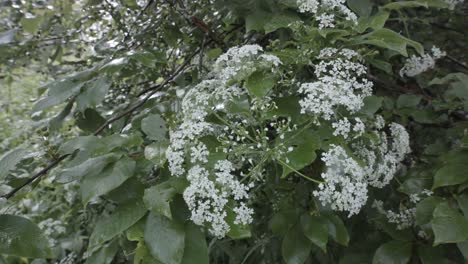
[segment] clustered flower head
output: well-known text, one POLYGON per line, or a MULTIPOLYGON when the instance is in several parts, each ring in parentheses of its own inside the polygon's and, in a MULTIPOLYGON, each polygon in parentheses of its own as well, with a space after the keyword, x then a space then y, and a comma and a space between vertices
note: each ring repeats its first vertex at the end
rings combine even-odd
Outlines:
MULTIPOLYGON (((261 136, 264 131, 254 130, 255 136, 246 129, 256 120, 248 120, 223 110, 228 103, 249 96, 245 89, 230 81, 244 79, 257 70, 268 70, 273 71, 282 63, 275 55, 263 54, 263 49, 257 45, 247 45, 231 48, 217 59, 210 74, 211 79, 202 81, 187 92, 182 101, 182 108, 177 128, 170 132, 170 144, 166 152, 171 174, 175 176, 185 176, 190 184, 182 194, 191 212, 191 220, 196 224, 206 226, 212 234, 218 237, 223 237, 230 231, 230 225, 226 219, 229 213, 235 214, 234 225, 246 225, 252 222, 253 211, 248 205, 249 196, 248 192, 253 183, 244 183, 239 179, 246 176, 244 163, 255 167, 254 159, 245 154, 257 150, 262 150, 267 147, 266 141, 270 139, 261 136), (205 140, 207 136, 213 138, 220 144, 214 149, 209 147, 205 140), (206 120, 209 115, 216 115, 222 123, 214 123, 206 120), (225 114, 226 120, 220 117, 220 113, 225 114)), ((251 111, 263 112, 275 105, 266 97, 259 100, 251 100, 251 111)), ((247 174, 253 177, 262 171, 252 171, 247 174)))
POLYGON ((346 1, 344 0, 297 0, 297 4, 300 12, 305 13, 311 13, 315 15, 316 19, 319 23, 319 29, 328 28, 335 28, 335 13, 341 16, 344 16, 345 20, 350 21, 356 24, 357 22, 357 18, 356 14, 349 9, 346 5, 346 1))
POLYGON ((39 228, 42 229, 42 230, 48 239, 50 244, 53 245, 57 245, 57 240, 53 238, 56 237, 62 234, 65 234, 66 230, 66 229, 63 222, 59 220, 55 220, 51 218, 48 218, 38 223, 39 228))
POLYGON ((328 204, 333 210, 340 211, 345 211, 349 212, 349 216, 356 214, 360 211, 361 207, 364 206, 367 200, 367 185, 365 179, 365 174, 363 168, 352 158, 351 158, 341 146, 331 145, 329 151, 325 153, 322 157, 326 167, 326 171, 320 175, 324 179, 325 183, 320 183, 317 190, 313 192, 313 195, 317 197, 322 204, 328 204))
MULTIPOLYGON (((227 213, 226 208, 231 197, 236 201, 241 201, 248 198, 248 194, 249 186, 240 183, 232 173, 234 170, 232 163, 226 160, 221 160, 216 163, 214 176, 208 170, 198 165, 196 165, 188 171, 187 178, 191 185, 184 191, 183 196, 192 213, 191 219, 195 224, 202 225, 207 224, 210 228, 210 232, 217 237, 223 237, 231 229, 225 220, 227 213)), ((244 224, 249 224, 252 220, 253 209, 247 207, 244 202, 240 202, 238 206, 234 207, 233 211, 237 213, 235 223, 244 224)))
POLYGON ((398 170, 400 162, 404 160, 405 156, 411 151, 409 144, 409 136, 405 128, 401 124, 393 123, 389 125, 390 132, 390 136, 384 131, 378 129, 373 131, 376 139, 367 143, 362 139, 358 140, 352 144, 356 156, 365 161, 366 163, 365 169, 367 176, 368 184, 377 188, 381 188, 387 185, 391 181, 398 170), (389 136, 391 140, 388 140, 389 136))
POLYGON ((385 215, 389 223, 395 224, 397 229, 397 230, 401 230, 409 228, 415 225, 416 209, 415 205, 420 201, 423 196, 428 197, 433 195, 432 191, 428 190, 424 190, 420 193, 411 194, 409 201, 412 205, 410 206, 406 206, 401 203, 397 212, 390 210, 384 210, 383 202, 379 200, 375 200, 371 207, 375 208, 381 214, 385 215))
POLYGON ((301 106, 301 113, 311 113, 326 120, 330 120, 332 116, 336 116, 336 110, 340 107, 344 108, 351 113, 357 112, 363 105, 363 98, 372 95, 372 83, 364 77, 368 69, 356 60, 359 60, 359 54, 352 50, 348 49, 324 48, 317 57, 321 60, 315 69, 315 74, 318 80, 311 83, 303 83, 298 91, 306 96, 299 102, 301 106))
POLYGON ((405 64, 400 71, 400 76, 404 76, 413 77, 422 73, 429 69, 434 68, 436 60, 446 56, 446 53, 442 51, 438 48, 434 46, 431 50, 432 54, 424 54, 421 56, 412 55, 411 57, 406 60, 405 64))
POLYGON ((325 182, 319 184, 318 189, 312 193, 322 204, 330 206, 333 210, 340 211, 347 211, 349 216, 359 213, 360 209, 366 204, 368 189, 370 186, 380 188, 386 186, 393 178, 406 154, 410 152, 409 143, 409 136, 404 127, 395 123, 390 124, 391 138, 391 144, 387 139, 387 134, 382 131, 374 131, 378 136, 376 142, 369 142, 366 144, 363 139, 357 139, 349 151, 353 155, 350 155, 342 146, 330 145, 330 150, 323 154, 322 160, 325 164, 326 170, 321 175, 325 182), (360 158, 364 165, 360 165, 352 156, 360 158))
POLYGON ((234 78, 241 79, 250 75, 256 68, 256 66, 267 67, 277 67, 281 62, 278 57, 268 54, 261 54, 263 51, 262 47, 255 45, 246 45, 239 47, 235 47, 231 48, 217 59, 214 65, 214 73, 218 79, 229 80, 234 78))

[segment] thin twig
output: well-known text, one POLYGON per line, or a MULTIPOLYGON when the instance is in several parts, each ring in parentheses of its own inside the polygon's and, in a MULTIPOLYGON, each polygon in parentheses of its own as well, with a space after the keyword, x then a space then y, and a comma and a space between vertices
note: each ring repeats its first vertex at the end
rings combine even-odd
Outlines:
POLYGON ((201 45, 201 50, 199 58, 199 73, 201 73, 203 69, 203 59, 204 49, 206 38, 204 35, 201 45))
MULTIPOLYGON (((224 49, 226 45, 225 44, 221 39, 203 20, 188 12, 185 6, 181 1, 177 1, 179 8, 175 7, 176 12, 177 12, 188 22, 192 24, 207 35, 212 40, 222 47, 224 49)), ((174 7, 174 4, 170 3, 167 2, 169 1, 164 1, 167 3, 172 7, 174 7)))
POLYGON ((48 171, 52 169, 58 165, 58 164, 69 156, 69 154, 67 154, 61 156, 40 171, 38 172, 22 184, 3 196, 1 197, 4 198, 8 199, 10 198, 14 195, 20 190, 42 176, 48 173, 48 171))
POLYGON ((141 17, 154 2, 154 0, 149 0, 148 2, 143 9, 139 12, 138 17, 141 17))
POLYGON ((189 56, 189 57, 172 75, 165 79, 163 83, 150 87, 143 92, 142 95, 149 93, 145 97, 131 107, 126 110, 118 115, 113 117, 108 120, 96 130, 93 134, 96 135, 100 134, 107 126, 120 119, 124 117, 133 113, 137 109, 145 104, 159 89, 163 87, 173 80, 181 72, 187 67, 191 60, 201 49, 197 49, 194 53, 189 56))
POLYGON ((453 62, 462 67, 466 70, 468 70, 468 66, 464 63, 460 61, 452 56, 447 54, 446 57, 453 62))

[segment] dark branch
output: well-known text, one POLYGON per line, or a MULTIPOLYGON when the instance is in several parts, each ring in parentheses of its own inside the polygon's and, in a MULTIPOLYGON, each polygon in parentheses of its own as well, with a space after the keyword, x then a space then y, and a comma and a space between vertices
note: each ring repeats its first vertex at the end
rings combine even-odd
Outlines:
POLYGON ((468 70, 468 66, 464 63, 460 61, 452 56, 447 54, 446 57, 453 62, 458 65, 462 67, 466 70, 468 70))
POLYGON ((5 198, 8 199, 10 198, 23 188, 33 182, 37 179, 46 174, 52 169, 58 165, 58 164, 69 156, 69 154, 67 154, 59 157, 59 158, 52 162, 46 167, 34 175, 25 182, 8 193, 1 198, 5 198))

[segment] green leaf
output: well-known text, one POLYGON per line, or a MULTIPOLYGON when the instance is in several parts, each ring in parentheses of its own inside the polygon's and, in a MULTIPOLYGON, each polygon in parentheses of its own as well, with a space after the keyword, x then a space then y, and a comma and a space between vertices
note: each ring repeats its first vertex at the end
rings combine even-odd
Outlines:
POLYGON ((92 254, 86 261, 85 264, 110 264, 114 258, 119 248, 118 243, 117 241, 113 241, 110 243, 105 245, 97 251, 92 254))
POLYGON ((381 28, 369 33, 359 37, 351 42, 351 44, 359 45, 360 44, 367 44, 376 46, 384 48, 395 51, 406 57, 408 56, 407 50, 407 46, 412 46, 419 54, 424 54, 424 49, 421 44, 418 43, 402 36, 396 32, 385 28, 381 28))
POLYGON ((302 229, 306 237, 313 243, 319 247, 325 252, 327 251, 326 248, 328 240, 328 225, 327 220, 320 216, 312 216, 308 214, 304 214, 301 218, 301 223, 302 229))
POLYGON ((194 263, 199 264, 208 264, 209 260, 208 249, 204 233, 202 232, 200 227, 190 222, 185 225, 185 245, 184 254, 181 264, 190 264, 194 263))
POLYGON ((378 229, 380 229, 390 236, 393 240, 404 241, 410 241, 414 238, 409 230, 409 229, 398 230, 395 224, 391 223, 389 223, 388 218, 384 215, 379 213, 374 217, 370 217, 375 224, 378 229))
POLYGON ((332 213, 323 213, 323 218, 324 216, 327 221, 328 225, 328 232, 331 237, 338 243, 344 246, 347 246, 349 242, 349 235, 347 231, 346 227, 343 222, 339 217, 332 213))
POLYGON ((284 12, 284 11, 281 13, 273 14, 272 18, 267 21, 264 25, 265 34, 267 34, 277 30, 277 29, 284 28, 288 28, 290 24, 300 20, 300 18, 293 12, 284 12))
POLYGON ((369 0, 347 0, 346 2, 350 8, 352 10, 360 17, 367 17, 371 14, 373 6, 372 2, 369 0))
POLYGON ((360 112, 365 114, 369 116, 372 116, 381 108, 383 99, 382 97, 374 96, 368 96, 363 99, 364 105, 360 110, 360 112))
POLYGON ((166 140, 162 140, 164 141, 159 141, 145 147, 144 154, 146 159, 150 160, 151 161, 156 165, 160 167, 162 167, 166 161, 167 160, 166 155, 165 153, 170 143, 166 140))
POLYGON ((400 108, 414 108, 419 104, 421 100, 421 96, 417 95, 413 95, 403 94, 399 96, 397 100, 397 107, 400 108))
POLYGON ((249 76, 246 82, 246 87, 250 94, 256 97, 263 97, 267 95, 269 91, 273 88, 276 82, 276 81, 272 74, 264 72, 265 71, 257 71, 255 72, 249 76))
POLYGON ((402 183, 398 189, 398 191, 402 192, 408 195, 420 193, 426 189, 430 189, 432 185, 433 170, 429 169, 424 166, 415 166, 406 173, 407 179, 402 183))
POLYGON ((430 85, 440 85, 447 84, 453 82, 459 82, 466 83, 468 86, 468 76, 467 74, 458 72, 459 73, 452 73, 448 74, 442 78, 435 78, 427 84, 430 85))
POLYGON ((158 57, 154 54, 150 52, 136 52, 130 56, 131 59, 136 61, 147 67, 151 68, 155 67, 156 62, 160 61, 159 60, 158 57))
POLYGON ((444 186, 448 186, 460 184, 468 180, 468 174, 466 173, 468 170, 468 163, 449 163, 444 166, 437 171, 434 177, 434 181, 432 189, 444 186))
POLYGON ((256 10, 256 11, 250 14, 245 18, 246 32, 255 31, 263 31, 265 27, 265 25, 271 21, 272 14, 261 10, 256 10))
POLYGON ((449 6, 448 5, 445 1, 441 0, 419 0, 417 1, 402 1, 392 2, 383 6, 384 9, 395 10, 397 10, 405 8, 414 8, 423 7, 427 8, 429 7, 446 8, 449 6))
POLYGON ((64 169, 58 173, 57 177, 57 181, 61 183, 65 183, 80 179, 81 178, 88 175, 95 175, 99 173, 110 163, 114 162, 119 159, 121 155, 113 153, 89 159, 79 165, 64 169))
POLYGON ((58 151, 61 155, 67 154, 71 154, 78 150, 86 152, 90 155, 108 154, 112 151, 119 148, 130 148, 135 146, 139 146, 143 143, 141 137, 138 132, 134 134, 114 134, 104 137, 97 137, 93 135, 77 137, 70 140, 61 145, 58 151))
POLYGON ((82 200, 85 205, 93 198, 98 197, 105 194, 119 186, 129 178, 132 177, 135 169, 136 162, 128 158, 124 157, 115 163, 110 166, 106 167, 102 172, 96 175, 92 175, 86 176, 81 184, 81 188, 82 200))
POLYGON ((147 211, 143 203, 139 200, 130 200, 124 204, 118 205, 115 211, 109 216, 98 221, 89 240, 88 252, 92 252, 100 245, 108 241, 121 234, 136 223, 145 215, 147 211))
POLYGON ((461 242, 457 243, 457 246, 460 251, 462 254, 465 260, 465 263, 468 262, 468 241, 463 241, 465 242, 461 242))
POLYGON ((244 96, 235 97, 225 102, 224 107, 225 105, 225 112, 233 114, 240 114, 249 115, 250 113, 250 106, 249 97, 246 95, 242 95, 244 96))
POLYGON ((35 112, 41 111, 50 107, 58 105, 64 102, 71 97, 77 95, 80 91, 81 87, 85 84, 82 81, 71 78, 67 79, 54 82, 46 86, 49 88, 48 95, 36 102, 34 106, 32 111, 35 112))
POLYGON ((170 203, 175 195, 177 194, 176 190, 170 185, 170 182, 165 182, 149 188, 145 190, 143 199, 145 204, 148 209, 155 213, 160 214, 172 219, 172 216, 170 208, 170 203))
POLYGON ((449 6, 447 1, 441 0, 418 0, 418 1, 426 3, 428 7, 441 8, 448 8, 449 6))
POLYGON ((468 239, 468 219, 464 217, 457 211, 449 206, 448 203, 440 203, 434 211, 433 216, 434 217, 431 223, 435 238, 434 241, 434 246, 441 244, 448 243, 455 243, 462 242, 468 239))
POLYGON ((304 263, 307 259, 310 253, 312 246, 310 241, 304 234, 300 225, 296 225, 296 226, 289 230, 283 239, 282 246, 282 252, 283 258, 287 264, 300 264, 304 263))
POLYGON ((25 31, 31 34, 35 34, 38 30, 43 20, 43 17, 39 16, 35 17, 28 18, 24 17, 20 20, 21 25, 25 31))
POLYGON ((272 231, 273 234, 278 235, 282 235, 282 236, 286 234, 290 228, 294 226, 298 217, 295 210, 285 210, 277 212, 270 220, 269 223, 269 227, 272 231))
POLYGON ((127 57, 120 57, 122 58, 117 58, 104 64, 104 65, 99 68, 99 71, 102 72, 109 74, 112 74, 116 72, 121 70, 127 65, 129 61, 127 57))
POLYGON ((10 171, 16 168, 16 166, 25 156, 28 152, 26 149, 17 148, 10 151, 6 153, 1 157, 0 162, 0 181, 7 176, 10 171))
POLYGON ((184 227, 179 224, 172 221, 164 216, 153 213, 149 213, 145 231, 145 241, 151 254, 158 260, 166 264, 180 264, 183 258, 185 245, 185 234, 184 227))
POLYGON ((102 126, 106 121, 95 109, 89 108, 82 113, 79 113, 77 118, 76 119, 76 125, 82 130, 87 132, 92 133, 102 126))
POLYGON ((165 139, 167 130, 165 121, 157 114, 152 114, 142 119, 141 124, 141 128, 144 133, 150 138, 157 141, 165 139))
POLYGON ((19 216, 9 215, 0 215, 0 254, 13 255, 22 257, 37 258, 52 258, 52 253, 49 247, 49 242, 37 225, 25 218, 19 216))
POLYGON ((410 115, 416 122, 424 124, 432 124, 437 123, 440 119, 438 115, 431 109, 411 109, 410 111, 410 115))
POLYGON ((421 1, 395 1, 397 2, 392 2, 383 6, 384 9, 395 10, 403 9, 404 8, 423 7, 427 8, 428 7, 427 4, 421 1))
POLYGON ((408 242, 396 241, 390 241, 380 246, 377 250, 374 256, 372 263, 375 264, 403 264, 408 263, 411 257, 412 244, 408 242))
POLYGON ((441 247, 433 247, 429 245, 420 245, 417 252, 419 257, 421 260, 422 264, 449 264, 453 263, 444 257, 445 253, 445 250, 441 247))
POLYGON ((268 118, 274 118, 274 116, 291 118, 292 123, 301 123, 301 120, 304 120, 305 115, 300 114, 301 108, 299 102, 299 98, 295 96, 287 96, 283 97, 274 98, 274 102, 277 107, 265 113, 268 118))
POLYGON ((468 218, 468 195, 466 194, 461 194, 463 195, 456 196, 456 199, 459 207, 462 211, 464 215, 464 216, 468 218))
POLYGON ((290 174, 293 170, 299 170, 310 164, 316 159, 316 155, 315 151, 320 148, 320 138, 315 131, 308 129, 304 129, 299 133, 296 131, 290 133, 285 136, 284 141, 280 139, 277 144, 285 144, 286 148, 293 147, 292 151, 286 153, 287 160, 282 160, 283 172, 281 177, 283 178, 290 174))
POLYGON ((161 264, 161 262, 155 259, 151 254, 144 241, 139 241, 139 242, 136 249, 135 248, 134 264, 161 264))
POLYGON ((74 138, 66 142, 60 146, 58 152, 62 155, 68 154, 72 154, 75 150, 87 150, 91 152, 96 148, 100 147, 101 140, 97 137, 93 135, 89 136, 83 136, 74 138))
POLYGON ((416 205, 416 210, 415 221, 417 225, 423 225, 429 223, 432 219, 434 210, 443 200, 442 198, 434 196, 423 199, 423 200, 416 205))
POLYGON ((84 91, 77 96, 76 101, 77 105, 77 109, 82 112, 88 108, 92 108, 96 106, 103 101, 111 85, 109 78, 104 75, 94 80, 88 82, 85 87, 84 91))
POLYGON ((73 107, 73 102, 69 102, 60 113, 49 121, 49 129, 52 131, 56 131, 62 127, 63 122, 68 115, 70 114, 73 107))
POLYGON ((136 223, 132 226, 126 230, 125 235, 126 233, 126 238, 130 241, 140 241, 144 239, 144 230, 146 223, 146 219, 147 218, 143 217, 136 223))
POLYGON ((207 53, 206 56, 210 59, 215 59, 219 57, 223 52, 223 50, 219 48, 211 48, 213 49, 209 49, 206 53, 207 53))
POLYGON ((388 74, 393 74, 393 71, 392 64, 388 62, 381 60, 373 58, 369 58, 371 59, 368 59, 369 63, 373 66, 383 71, 388 74))
POLYGON ((359 33, 363 33, 366 29, 371 28, 375 30, 378 30, 383 28, 385 24, 389 17, 390 13, 386 11, 381 10, 376 14, 370 17, 360 17, 358 21, 357 30, 359 33))

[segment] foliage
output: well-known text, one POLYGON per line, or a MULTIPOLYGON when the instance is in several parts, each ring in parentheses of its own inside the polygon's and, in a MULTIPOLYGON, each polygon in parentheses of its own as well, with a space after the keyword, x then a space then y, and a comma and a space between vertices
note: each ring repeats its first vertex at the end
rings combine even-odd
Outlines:
POLYGON ((0 2, 0 141, 0 263, 381 263, 462 263, 468 260, 468 112, 468 76, 465 21, 468 6, 461 0, 372 1, 364 0, 234 0, 160 1, 156 0, 18 1, 0 2))

